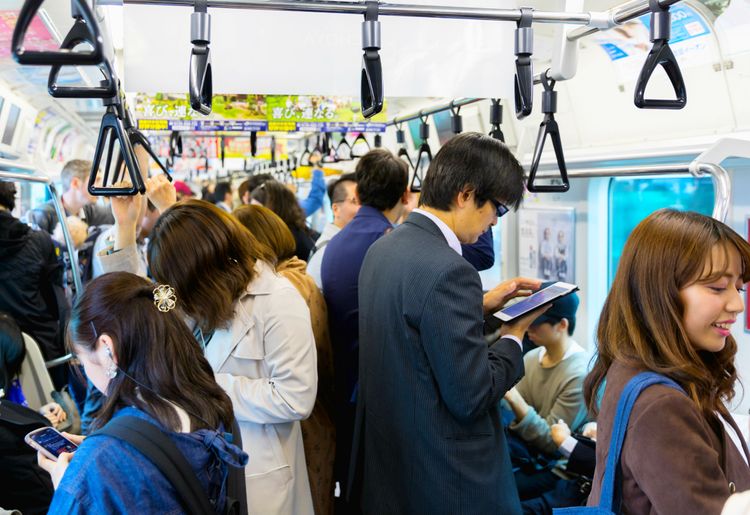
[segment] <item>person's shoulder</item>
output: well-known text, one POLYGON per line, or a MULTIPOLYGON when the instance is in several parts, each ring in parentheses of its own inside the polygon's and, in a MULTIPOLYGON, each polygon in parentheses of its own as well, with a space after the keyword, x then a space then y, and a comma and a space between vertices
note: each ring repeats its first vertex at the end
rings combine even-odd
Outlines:
POLYGON ((540 367, 539 361, 539 357, 544 347, 538 347, 531 350, 525 354, 523 358, 524 362, 524 366, 527 374, 531 370, 540 367))

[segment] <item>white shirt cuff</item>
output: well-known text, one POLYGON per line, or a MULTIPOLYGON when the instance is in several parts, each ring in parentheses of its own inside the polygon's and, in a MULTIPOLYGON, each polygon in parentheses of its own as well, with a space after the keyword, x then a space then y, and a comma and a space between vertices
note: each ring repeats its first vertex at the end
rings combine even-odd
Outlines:
POLYGON ((502 337, 505 338, 510 339, 512 340, 518 344, 522 352, 523 352, 523 345, 520 339, 517 337, 513 335, 506 335, 502 337))
POLYGON ((571 455, 578 442, 576 439, 571 436, 568 436, 559 447, 559 452, 568 459, 571 455))

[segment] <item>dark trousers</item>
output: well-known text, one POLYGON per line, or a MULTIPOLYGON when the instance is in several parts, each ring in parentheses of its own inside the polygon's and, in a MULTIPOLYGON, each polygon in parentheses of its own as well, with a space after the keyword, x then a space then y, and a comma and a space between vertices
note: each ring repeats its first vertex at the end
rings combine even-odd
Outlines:
POLYGON ((554 489, 557 483, 560 479, 558 476, 547 470, 535 471, 528 473, 519 470, 514 473, 520 500, 523 501, 536 498, 549 491, 554 489))
POLYGON ((552 515, 553 508, 558 508, 578 506, 582 505, 587 497, 586 490, 581 488, 581 483, 576 480, 567 480, 559 479, 553 490, 546 492, 540 496, 533 499, 526 500, 522 502, 522 507, 524 515, 552 515))

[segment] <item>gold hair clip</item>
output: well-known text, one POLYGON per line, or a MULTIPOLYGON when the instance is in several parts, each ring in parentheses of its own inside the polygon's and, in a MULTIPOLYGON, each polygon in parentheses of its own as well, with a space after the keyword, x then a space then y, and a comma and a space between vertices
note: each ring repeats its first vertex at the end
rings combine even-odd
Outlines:
POLYGON ((154 299, 154 304, 160 312, 168 312, 176 306, 176 296, 174 288, 165 284, 157 286, 153 291, 154 299))

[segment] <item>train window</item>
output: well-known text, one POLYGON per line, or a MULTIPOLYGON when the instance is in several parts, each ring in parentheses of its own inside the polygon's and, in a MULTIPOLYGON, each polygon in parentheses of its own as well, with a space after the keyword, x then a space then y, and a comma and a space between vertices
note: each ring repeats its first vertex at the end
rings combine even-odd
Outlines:
POLYGON ((682 210, 694 211, 711 216, 714 203, 714 191, 711 177, 701 178, 664 176, 662 177, 634 178, 612 178, 609 187, 609 214, 608 285, 612 283, 624 244, 630 233, 640 221, 656 210, 667 207, 682 210))

